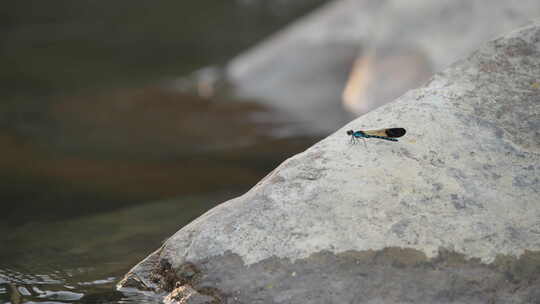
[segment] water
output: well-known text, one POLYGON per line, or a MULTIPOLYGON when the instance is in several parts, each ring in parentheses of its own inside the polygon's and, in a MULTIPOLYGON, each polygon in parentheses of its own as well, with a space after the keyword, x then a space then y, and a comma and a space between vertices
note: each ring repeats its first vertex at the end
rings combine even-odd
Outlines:
POLYGON ((122 274, 163 242, 167 236, 227 196, 226 193, 202 196, 187 196, 181 199, 174 199, 136 205, 114 211, 104 212, 62 220, 43 222, 27 222, 14 229, 10 228, 8 239, 4 240, 0 268, 1 300, 14 302, 13 298, 21 298, 22 302, 31 301, 102 303, 139 302, 142 295, 126 295, 113 291, 114 285, 122 274))
POLYGON ((202 98, 163 87, 160 83, 208 65, 220 64, 275 30, 324 1, 320 0, 276 1, 253 0, 220 2, 203 0, 149 2, 145 1, 24 1, 13 1, 1 14, 0 29, 2 34, 0 79, 5 86, 0 91, 0 232, 0 303, 156 303, 160 300, 151 295, 123 293, 114 290, 114 285, 131 267, 161 245, 166 238, 207 210, 219 203, 243 193, 287 157, 301 151, 316 141, 313 137, 277 138, 272 135, 281 127, 277 122, 259 117, 273 117, 268 109, 254 103, 228 100, 224 97, 202 98))

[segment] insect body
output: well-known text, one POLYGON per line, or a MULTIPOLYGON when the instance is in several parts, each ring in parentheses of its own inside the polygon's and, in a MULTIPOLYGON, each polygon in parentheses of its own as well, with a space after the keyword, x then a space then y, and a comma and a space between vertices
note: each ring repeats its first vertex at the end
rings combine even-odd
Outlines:
POLYGON ((386 128, 388 129, 372 130, 360 131, 355 131, 351 130, 347 131, 347 135, 351 136, 351 143, 355 143, 359 139, 372 138, 376 138, 391 141, 399 141, 395 138, 402 137, 407 131, 403 128, 386 128))

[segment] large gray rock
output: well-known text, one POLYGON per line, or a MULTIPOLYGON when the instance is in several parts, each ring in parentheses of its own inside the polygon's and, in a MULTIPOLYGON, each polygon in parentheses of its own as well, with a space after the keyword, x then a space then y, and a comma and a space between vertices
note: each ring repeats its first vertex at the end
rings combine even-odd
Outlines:
POLYGON ((393 100, 410 89, 418 87, 433 74, 477 48, 486 41, 525 24, 532 18, 540 17, 540 1, 534 0, 509 1, 505 0, 466 0, 444 1, 420 0, 405 1, 399 0, 337 0, 330 3, 302 19, 231 61, 227 67, 226 74, 235 87, 238 94, 243 97, 254 97, 271 106, 288 113, 295 126, 303 127, 302 132, 328 133, 340 127, 353 116, 341 106, 341 96, 356 58, 361 57, 354 72, 359 72, 360 76, 353 75, 348 83, 344 107, 357 114, 364 113, 382 104, 393 100))
POLYGON ((491 42, 465 59, 433 77, 426 86, 410 92, 397 100, 352 122, 304 152, 287 160, 244 195, 216 207, 177 232, 158 250, 132 269, 120 285, 171 292, 176 287, 189 287, 219 303, 536 303, 540 300, 540 132, 540 23, 519 30, 491 42), (346 130, 388 127, 405 127, 409 132, 397 143, 369 138, 366 145, 349 145, 346 130))

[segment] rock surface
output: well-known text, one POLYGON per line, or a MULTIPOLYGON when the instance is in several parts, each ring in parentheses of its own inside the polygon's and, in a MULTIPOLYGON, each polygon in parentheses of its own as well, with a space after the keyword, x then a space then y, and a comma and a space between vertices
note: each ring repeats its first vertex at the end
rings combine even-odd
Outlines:
POLYGON ((215 297, 219 303, 536 303, 540 301, 540 148, 540 23, 517 30, 493 41, 434 77, 423 87, 412 91, 395 101, 352 122, 304 152, 287 160, 248 192, 211 210, 176 233, 158 250, 134 268, 119 285, 148 289, 171 291, 176 284, 189 286, 201 294, 215 297), (406 128, 408 132, 398 143, 369 139, 366 145, 349 145, 346 130, 368 129, 393 126, 406 128))
POLYGON ((361 94, 349 93, 345 107, 356 113, 364 113, 403 94, 408 90, 417 87, 433 74, 479 47, 482 43, 525 24, 532 18, 540 18, 540 1, 526 0, 514 2, 504 0, 456 1, 441 1, 419 0, 408 1, 392 0, 335 0, 231 61, 227 68, 227 76, 236 88, 238 95, 245 97, 255 97, 268 105, 289 113, 294 121, 306 131, 325 134, 338 128, 352 117, 341 107, 341 96, 356 57, 364 58, 360 62, 369 63, 368 69, 364 69, 363 82, 355 83, 358 77, 351 77, 349 86, 364 86, 361 94), (385 68, 388 62, 394 62, 392 69, 385 68), (365 83, 366 78, 374 80, 365 83))

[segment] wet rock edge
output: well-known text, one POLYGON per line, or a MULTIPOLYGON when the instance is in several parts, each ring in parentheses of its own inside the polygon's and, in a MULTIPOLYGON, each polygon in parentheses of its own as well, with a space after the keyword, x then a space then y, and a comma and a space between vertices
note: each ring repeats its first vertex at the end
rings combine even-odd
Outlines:
MULTIPOLYGON (((402 301, 429 302, 463 302, 502 303, 506 302, 525 303, 536 303, 540 301, 540 251, 526 251, 519 257, 500 255, 490 264, 484 264, 478 259, 467 259, 464 255, 441 247, 437 257, 430 259, 421 251, 408 248, 388 247, 382 250, 348 251, 336 254, 328 251, 320 251, 304 259, 291 260, 286 258, 271 257, 251 265, 245 265, 240 256, 231 252, 198 261, 187 262, 174 268, 167 259, 160 257, 158 250, 138 266, 137 273, 131 272, 117 285, 121 290, 127 288, 166 294, 174 293, 177 288, 187 288, 212 299, 209 303, 276 303, 280 299, 286 298, 291 303, 313 302, 313 303, 350 301, 359 302, 377 299, 392 303, 402 301), (150 277, 150 281, 141 279, 150 277)), ((184 298, 176 291, 175 300, 184 303, 189 303, 188 298, 184 298)))

